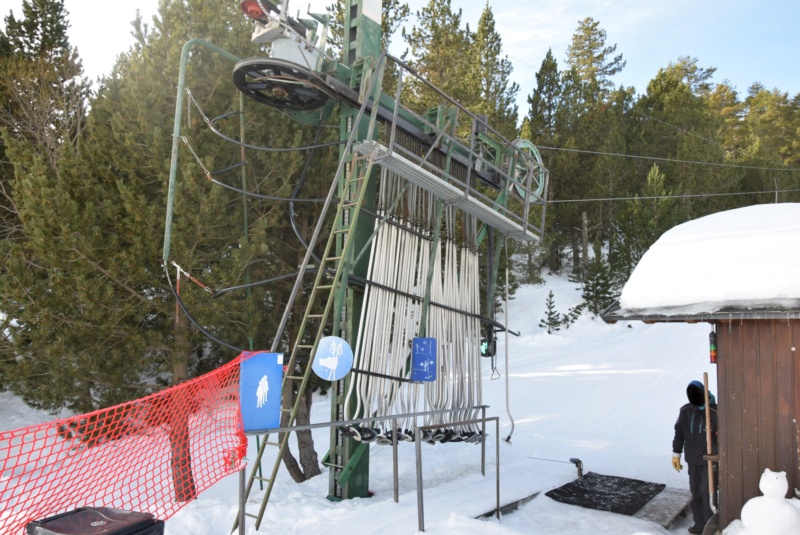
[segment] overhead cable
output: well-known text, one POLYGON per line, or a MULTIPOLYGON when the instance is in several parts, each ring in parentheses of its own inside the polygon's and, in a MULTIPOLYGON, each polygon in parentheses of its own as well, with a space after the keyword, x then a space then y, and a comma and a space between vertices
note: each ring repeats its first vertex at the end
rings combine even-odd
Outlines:
POLYGON ((666 199, 695 198, 746 195, 771 194, 800 192, 800 189, 790 189, 786 190, 770 190, 751 192, 708 193, 704 194, 690 194, 674 195, 652 196, 621 197, 603 198, 577 199, 552 200, 548 200, 547 204, 571 203, 592 202, 621 201, 653 200, 666 199))
POLYGON ((778 168, 751 166, 745 165, 707 162, 668 158, 662 157, 642 156, 636 155, 579 149, 574 149, 558 147, 552 147, 536 145, 537 149, 598 155, 639 159, 654 161, 662 161, 674 163, 682 163, 698 165, 703 165, 723 167, 749 169, 769 171, 796 172, 800 172, 800 168, 778 168))

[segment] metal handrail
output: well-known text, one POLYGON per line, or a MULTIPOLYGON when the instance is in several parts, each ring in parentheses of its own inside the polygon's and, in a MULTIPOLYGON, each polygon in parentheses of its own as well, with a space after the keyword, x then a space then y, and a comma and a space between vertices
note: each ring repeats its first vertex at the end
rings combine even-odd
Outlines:
MULTIPOLYGON (((495 422, 495 462, 496 516, 500 520, 500 458, 499 435, 499 416, 486 417, 487 404, 477 406, 435 410, 421 412, 326 422, 287 427, 272 428, 259 431, 252 431, 247 434, 278 433, 346 426, 364 423, 373 423, 387 421, 392 421, 393 430, 397 428, 397 421, 407 418, 417 418, 425 416, 443 414, 460 413, 481 410, 481 417, 448 422, 447 426, 456 426, 481 424, 481 474, 485 477, 486 449, 486 422, 495 422)), ((415 447, 416 478, 418 519, 419 531, 424 532, 424 514, 421 445, 423 431, 442 428, 443 423, 420 426, 415 426, 415 433, 414 437, 415 447)), ((393 490, 395 503, 399 502, 399 473, 397 448, 398 442, 397 437, 394 433, 392 437, 393 459, 393 490)), ((240 475, 240 499, 238 523, 241 534, 244 524, 245 509, 244 496, 245 466, 243 466, 240 475)))
POLYGON ((398 79, 394 102, 391 111, 391 120, 387 146, 389 153, 396 152, 405 159, 426 170, 441 176, 445 181, 463 191, 465 197, 471 197, 494 210, 520 226, 526 232, 530 231, 539 236, 543 235, 545 204, 548 189, 549 171, 534 158, 516 146, 496 130, 484 122, 475 114, 449 96, 441 89, 421 76, 409 64, 389 53, 385 57, 398 65, 398 79), (452 173, 431 164, 426 157, 422 157, 403 147, 394 140, 400 111, 410 114, 415 113, 400 102, 401 90, 406 71, 425 86, 431 89, 448 105, 457 109, 465 117, 464 122, 459 121, 463 126, 468 120, 472 126, 469 141, 464 141, 423 117, 418 117, 424 127, 432 132, 436 141, 431 144, 441 142, 465 159, 467 176, 463 179, 455 177, 452 173), (507 170, 491 161, 480 159, 484 168, 500 176, 502 182, 506 184, 512 181, 519 186, 523 205, 520 213, 506 206, 507 202, 499 197, 494 199, 475 188, 473 179, 476 142, 475 126, 480 121, 487 133, 502 149, 505 153, 512 155, 507 160, 510 164, 507 170), (529 222, 531 204, 542 205, 542 222, 538 225, 529 222), (525 162, 527 170, 526 176, 518 178, 514 173, 519 167, 512 162, 525 162), (533 188, 533 179, 538 175, 542 183, 540 195, 533 188))
MULTIPOLYGON (((488 409, 489 405, 477 405, 477 406, 435 410, 430 411, 400 414, 385 416, 378 416, 346 420, 341 420, 285 427, 272 428, 249 431, 245 434, 252 435, 260 434, 259 435, 276 433, 291 432, 324 428, 337 427, 341 427, 363 423, 372 423, 398 419, 410 418, 420 416, 426 416, 488 409)), ((448 426, 457 424, 448 422, 448 426)), ((442 427, 441 423, 440 425, 433 427, 442 427)))

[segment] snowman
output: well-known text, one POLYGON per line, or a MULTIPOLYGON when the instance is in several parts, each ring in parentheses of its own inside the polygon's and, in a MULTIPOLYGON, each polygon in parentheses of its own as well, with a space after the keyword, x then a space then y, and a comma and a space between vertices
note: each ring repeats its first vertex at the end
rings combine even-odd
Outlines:
POLYGON ((766 468, 760 480, 759 487, 764 496, 751 498, 742 508, 741 519, 745 527, 741 535, 800 535, 800 511, 786 498, 788 483, 785 472, 774 472, 766 468))

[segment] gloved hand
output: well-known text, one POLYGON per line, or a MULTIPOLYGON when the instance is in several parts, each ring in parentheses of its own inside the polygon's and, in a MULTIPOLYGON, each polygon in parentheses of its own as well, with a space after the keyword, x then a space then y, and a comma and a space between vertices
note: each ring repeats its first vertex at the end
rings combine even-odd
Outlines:
POLYGON ((675 470, 679 472, 681 471, 683 467, 681 464, 680 459, 680 455, 676 454, 673 454, 672 461, 672 465, 675 470))

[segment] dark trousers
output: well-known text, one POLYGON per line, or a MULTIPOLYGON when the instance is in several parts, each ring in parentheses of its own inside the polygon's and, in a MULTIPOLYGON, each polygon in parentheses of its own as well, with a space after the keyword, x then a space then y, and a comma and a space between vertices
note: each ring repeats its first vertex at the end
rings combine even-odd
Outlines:
POLYGON ((710 503, 708 473, 708 467, 707 463, 696 465, 687 463, 689 476, 690 490, 692 498, 690 504, 694 520, 695 527, 704 527, 713 514, 710 503))

